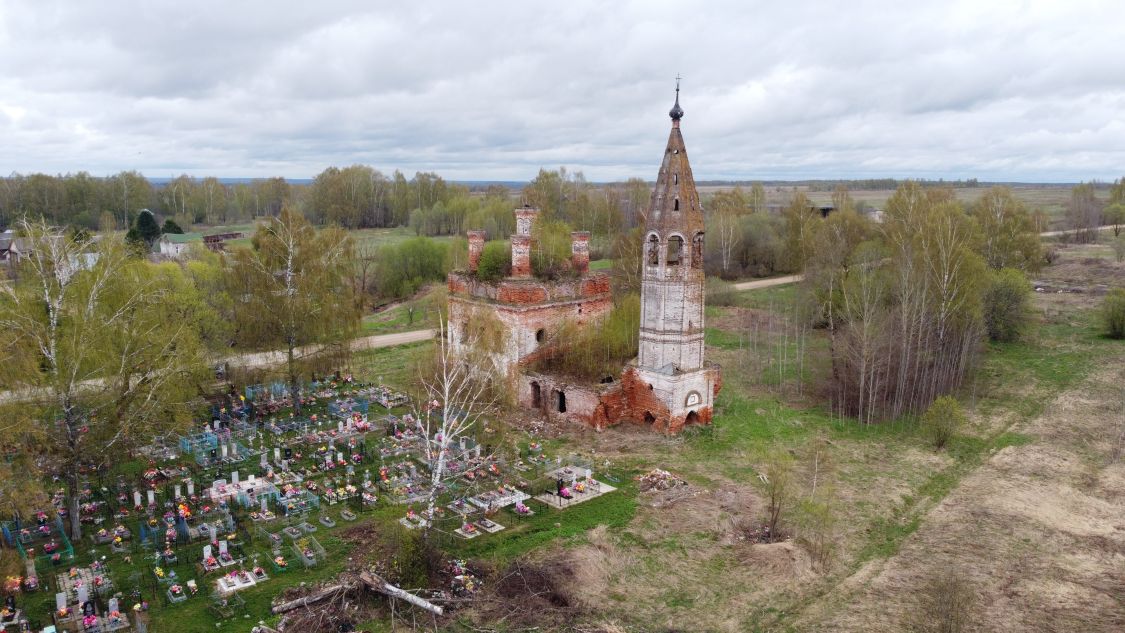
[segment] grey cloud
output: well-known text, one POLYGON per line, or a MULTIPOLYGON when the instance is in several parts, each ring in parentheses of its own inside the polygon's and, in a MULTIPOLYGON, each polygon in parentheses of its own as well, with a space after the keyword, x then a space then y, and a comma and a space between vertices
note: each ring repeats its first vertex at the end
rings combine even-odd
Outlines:
POLYGON ((1125 43, 1116 32, 1116 7, 1110 2, 801 2, 462 3, 133 2, 89 3, 0 0, 0 173, 141 170, 154 177, 175 174, 310 177, 328 165, 366 162, 386 172, 433 169, 452 179, 529 179, 541 167, 569 166, 596 180, 654 176, 667 132, 673 75, 684 73, 684 130, 698 178, 922 176, 1061 181, 1119 177, 1125 163, 1125 131, 1118 115, 1125 103, 1125 43))

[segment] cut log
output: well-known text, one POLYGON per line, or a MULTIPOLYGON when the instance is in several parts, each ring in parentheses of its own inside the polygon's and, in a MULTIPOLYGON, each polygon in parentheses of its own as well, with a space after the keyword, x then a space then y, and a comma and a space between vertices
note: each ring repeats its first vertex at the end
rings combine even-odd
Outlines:
MULTIPOLYGON (((371 590, 396 599, 400 599, 420 608, 437 615, 443 615, 443 608, 415 595, 390 584, 378 576, 367 572, 363 572, 358 575, 361 583, 371 590)), ((281 614, 299 608, 311 605, 336 595, 342 591, 349 591, 356 588, 357 583, 351 581, 326 587, 304 597, 276 605, 272 609, 272 613, 281 614)))
POLYGON ((355 589, 355 582, 343 583, 327 587, 307 596, 277 605, 272 608, 272 613, 279 614, 287 612, 301 607, 310 605, 336 595, 339 591, 355 589))
POLYGON ((388 583, 381 578, 367 572, 362 572, 359 576, 361 581, 372 590, 390 597, 403 600, 411 604, 437 615, 443 615, 443 608, 413 594, 392 585, 388 583))

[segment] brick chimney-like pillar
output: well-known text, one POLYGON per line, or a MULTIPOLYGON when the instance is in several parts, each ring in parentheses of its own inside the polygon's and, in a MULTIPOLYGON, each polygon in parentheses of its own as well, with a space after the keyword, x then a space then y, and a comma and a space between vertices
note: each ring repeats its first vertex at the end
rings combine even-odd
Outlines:
POLYGON ((590 259, 589 248, 589 243, 590 233, 586 231, 571 232, 572 244, 572 269, 582 275, 588 272, 590 259))
POLYGON ((467 232, 468 240, 468 265, 469 271, 474 273, 477 271, 481 255, 484 247, 486 232, 482 230, 472 230, 467 232))
POLYGON ((530 235, 511 235, 511 277, 522 278, 530 277, 532 272, 530 254, 531 256, 532 239, 530 235))
POLYGON ((526 205, 515 210, 516 222, 516 235, 521 236, 531 236, 534 223, 539 213, 538 209, 526 205))

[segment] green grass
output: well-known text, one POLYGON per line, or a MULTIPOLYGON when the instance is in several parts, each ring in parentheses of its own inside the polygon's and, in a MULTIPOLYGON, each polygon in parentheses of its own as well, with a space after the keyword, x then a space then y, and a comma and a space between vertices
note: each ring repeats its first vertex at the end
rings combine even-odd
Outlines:
POLYGON ((591 261, 589 266, 590 270, 608 270, 612 269, 613 263, 613 259, 601 259, 591 261))
POLYGON ((355 375, 368 377, 371 381, 389 385, 408 392, 416 391, 417 386, 412 365, 418 356, 431 348, 433 344, 430 340, 411 344, 364 350, 354 353, 351 360, 351 367, 355 375))

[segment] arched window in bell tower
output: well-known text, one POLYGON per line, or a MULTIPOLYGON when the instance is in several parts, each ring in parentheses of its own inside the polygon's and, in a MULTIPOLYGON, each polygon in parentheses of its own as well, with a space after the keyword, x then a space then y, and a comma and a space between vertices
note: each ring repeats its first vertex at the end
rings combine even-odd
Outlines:
POLYGON ((678 197, 674 199, 674 211, 678 211, 680 203, 678 197))
POLYGON ((702 268, 703 262, 703 232, 698 232, 693 238, 692 244, 691 267, 694 268, 702 268))
POLYGON ((647 261, 648 265, 653 266, 659 265, 659 238, 655 235, 650 235, 647 247, 647 261))
POLYGON ((677 235, 672 235, 668 240, 666 260, 666 264, 670 266, 680 265, 683 255, 683 239, 677 235))

